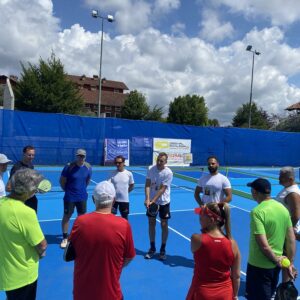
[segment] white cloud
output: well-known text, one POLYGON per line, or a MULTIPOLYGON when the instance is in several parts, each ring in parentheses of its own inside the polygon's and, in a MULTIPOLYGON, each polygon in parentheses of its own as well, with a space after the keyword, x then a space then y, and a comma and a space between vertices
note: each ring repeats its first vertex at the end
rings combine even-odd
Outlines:
POLYGON ((56 38, 56 33, 59 29, 59 20, 52 16, 52 2, 49 0, 35 0, 34 4, 29 0, 20 1, 16 0, 5 1, 1 0, 0 3, 0 18, 1 22, 0 33, 0 63, 2 72, 9 73, 12 66, 19 69, 20 67, 19 61, 25 59, 28 61, 36 61, 41 56, 48 56, 51 51, 51 48, 56 38))
MULTIPOLYGON (((254 29, 247 33, 242 40, 233 43, 219 49, 198 37, 190 38, 184 35, 168 35, 150 27, 136 33, 119 35, 112 37, 104 34, 102 75, 108 79, 124 81, 130 89, 137 89, 146 95, 149 103, 165 107, 166 113, 169 102, 178 96, 188 94, 196 94, 204 96, 208 105, 211 118, 217 118, 223 124, 229 124, 238 107, 249 101, 252 56, 245 49, 248 44, 258 47, 261 55, 255 57, 255 64, 253 94, 253 100, 270 113, 282 113, 287 106, 299 101, 300 95, 300 89, 288 83, 289 76, 294 76, 300 73, 300 49, 291 47, 284 43, 284 32, 277 27, 266 28, 262 30, 254 29)), ((29 0, 22 1, 12 0, 8 2, 0 0, 0 19, 5 21, 0 28, 0 55, 1 73, 19 75, 19 60, 37 63, 40 56, 48 58, 52 48, 64 64, 66 72, 73 74, 91 76, 99 72, 100 33, 91 33, 78 24, 62 31, 59 26, 59 22, 53 15, 51 1, 41 0, 35 0, 35 5, 29 0), (15 18, 6 17, 14 13, 15 18)))
POLYGON ((220 21, 216 12, 217 11, 209 10, 204 10, 203 13, 203 18, 201 22, 201 26, 202 28, 200 34, 201 37, 208 41, 213 42, 219 42, 227 38, 231 38, 233 34, 234 30, 233 27, 230 22, 222 23, 220 21))
POLYGON ((169 12, 174 9, 178 9, 180 6, 180 0, 155 0, 154 7, 154 11, 160 12, 169 12))
POLYGON ((184 23, 178 22, 174 24, 171 27, 171 32, 176 35, 184 35, 184 32, 186 27, 184 23))
POLYGON ((115 18, 115 25, 119 33, 138 33, 151 24, 151 19, 152 7, 149 1, 139 0, 106 0, 102 1, 94 0, 84 0, 89 7, 98 8, 102 11, 112 14, 115 18))
POLYGON ((238 0, 240 1, 232 0, 211 0, 217 4, 223 4, 231 8, 232 12, 242 12, 246 16, 254 18, 257 16, 261 16, 270 19, 273 25, 284 25, 291 24, 296 21, 300 21, 300 2, 297 0, 274 0, 270 1, 254 0, 238 0))

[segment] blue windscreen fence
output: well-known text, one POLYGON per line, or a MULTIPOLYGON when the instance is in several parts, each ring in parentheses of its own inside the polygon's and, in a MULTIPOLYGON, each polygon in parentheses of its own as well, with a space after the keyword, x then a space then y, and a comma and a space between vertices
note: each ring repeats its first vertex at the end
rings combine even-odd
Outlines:
POLYGON ((0 110, 0 152, 5 154, 10 158, 15 161, 21 158, 23 146, 32 145, 36 148, 35 164, 52 165, 60 165, 73 160, 77 149, 84 148, 87 152, 87 160, 94 165, 103 165, 104 159, 104 142, 105 138, 118 139, 129 139, 130 145, 130 165, 148 165, 152 163, 153 143, 153 138, 188 139, 192 140, 193 165, 204 165, 208 156, 213 155, 218 157, 223 166, 282 166, 287 165, 300 166, 300 133, 277 132, 251 129, 202 127, 179 125, 148 121, 127 120, 114 118, 96 118, 59 114, 37 113, 4 110, 0 110))

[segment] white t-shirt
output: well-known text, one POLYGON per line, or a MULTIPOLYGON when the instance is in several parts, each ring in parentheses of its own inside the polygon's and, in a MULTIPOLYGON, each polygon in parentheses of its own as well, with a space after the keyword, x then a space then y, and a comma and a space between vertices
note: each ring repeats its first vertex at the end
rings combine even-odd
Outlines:
POLYGON ((0 172, 0 198, 5 196, 6 195, 4 182, 3 181, 3 174, 4 173, 0 172))
MULTIPOLYGON (((288 209, 290 209, 289 208, 284 200, 290 193, 295 193, 299 195, 300 195, 300 190, 297 184, 295 184, 286 188, 284 188, 280 191, 276 197, 276 200, 280 202, 288 209)), ((298 234, 300 231, 300 221, 299 219, 295 227, 298 234)))
POLYGON ((129 171, 125 169, 121 172, 120 172, 116 170, 112 173, 108 180, 114 185, 116 192, 116 201, 119 202, 129 202, 129 197, 128 188, 130 184, 134 184, 134 181, 133 174, 129 171))
POLYGON ((204 203, 215 202, 217 203, 222 202, 225 197, 224 190, 224 189, 228 189, 232 187, 227 177, 219 173, 215 174, 217 175, 205 174, 199 178, 197 186, 201 187, 203 193, 202 200, 204 203))
POLYGON ((150 179, 151 182, 150 187, 150 197, 151 199, 155 196, 157 192, 161 187, 161 186, 165 186, 167 187, 165 191, 158 199, 156 203, 160 205, 164 205, 169 203, 170 201, 171 184, 173 177, 173 172, 167 167, 166 167, 162 170, 158 170, 156 165, 149 167, 147 174, 147 179, 150 179))

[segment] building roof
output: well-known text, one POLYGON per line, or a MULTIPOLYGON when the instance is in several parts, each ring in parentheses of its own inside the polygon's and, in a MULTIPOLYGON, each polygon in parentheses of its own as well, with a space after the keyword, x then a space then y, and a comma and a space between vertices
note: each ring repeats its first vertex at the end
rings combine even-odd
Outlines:
MULTIPOLYGON (((108 91, 103 91, 102 89, 101 100, 101 105, 118 106, 123 106, 125 100, 128 95, 128 94, 117 93, 113 93, 108 91)), ((92 90, 82 89, 78 91, 82 96, 82 97, 85 101, 83 102, 93 104, 98 104, 98 90, 92 90)))
POLYGON ((18 81, 18 77, 13 75, 10 75, 9 77, 5 75, 0 75, 0 83, 2 84, 6 84, 6 79, 9 78, 11 83, 14 85, 16 85, 17 81, 18 81))
POLYGON ((296 103, 286 108, 285 110, 291 111, 296 110, 300 110, 300 102, 296 103))
MULTIPOLYGON (((87 77, 84 75, 80 76, 72 75, 67 75, 68 78, 73 82, 79 85, 83 85, 85 84, 93 86, 99 86, 99 76, 95 75, 92 77, 87 77)), ((104 78, 102 78, 102 87, 114 88, 115 89, 129 90, 127 86, 122 82, 117 81, 107 80, 104 78)))

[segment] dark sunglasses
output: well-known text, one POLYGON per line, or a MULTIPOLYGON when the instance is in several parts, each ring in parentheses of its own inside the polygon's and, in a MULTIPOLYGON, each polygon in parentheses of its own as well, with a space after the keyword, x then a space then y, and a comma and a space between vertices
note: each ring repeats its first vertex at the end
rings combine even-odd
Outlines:
POLYGON ((164 163, 165 161, 166 160, 158 159, 157 158, 157 162, 164 163))
POLYGON ((123 164, 125 162, 115 162, 115 165, 123 164))

